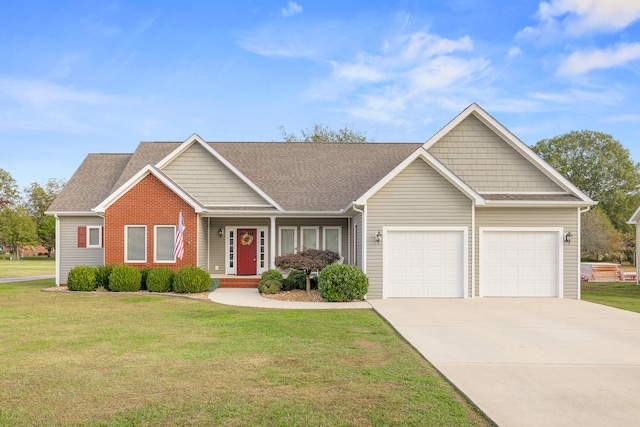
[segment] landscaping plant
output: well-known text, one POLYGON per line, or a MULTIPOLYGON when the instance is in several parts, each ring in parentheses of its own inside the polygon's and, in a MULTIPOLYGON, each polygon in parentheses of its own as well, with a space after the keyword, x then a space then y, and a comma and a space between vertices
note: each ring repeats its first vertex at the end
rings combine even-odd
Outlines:
POLYGON ((165 293, 171 291, 173 279, 175 274, 174 271, 167 267, 155 267, 157 268, 150 269, 147 274, 146 284, 147 290, 151 292, 156 292, 165 293))
POLYGON ((319 272, 327 266, 335 262, 340 259, 340 255, 336 252, 325 250, 308 249, 298 252, 275 257, 275 265, 282 270, 289 270, 294 269, 303 271, 306 276, 306 288, 307 292, 311 292, 311 280, 310 276, 312 272, 319 272))
POLYGON ((67 284, 68 289, 72 291, 81 291, 90 292, 95 290, 97 285, 96 276, 96 267, 83 265, 72 267, 68 275, 67 284))
POLYGON ((113 267, 112 271, 109 277, 109 290, 116 292, 136 292, 140 290, 141 284, 141 272, 136 267, 125 265, 119 265, 113 267))
POLYGON ((173 287, 174 292, 179 293, 194 293, 207 292, 211 284, 211 279, 208 273, 198 267, 192 266, 187 266, 179 269, 174 278, 173 287))
POLYGON ((368 278, 357 266, 333 264, 328 266, 320 272, 318 279, 318 287, 323 298, 333 302, 338 302, 358 300, 363 300, 368 290, 368 278))

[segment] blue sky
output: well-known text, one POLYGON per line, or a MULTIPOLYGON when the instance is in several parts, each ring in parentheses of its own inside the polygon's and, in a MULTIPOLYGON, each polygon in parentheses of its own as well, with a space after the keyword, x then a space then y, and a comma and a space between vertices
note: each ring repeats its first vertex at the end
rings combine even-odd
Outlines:
POLYGON ((140 141, 182 141, 195 132, 208 141, 280 141, 280 125, 291 133, 318 123, 336 128, 346 124, 380 142, 424 142, 471 103, 476 102, 529 145, 574 130, 588 129, 609 133, 630 150, 633 159, 640 162, 640 2, 634 0, 462 1, 256 1, 27 1, 4 0, 0 9, 0 167, 8 171, 22 187, 51 178, 68 179, 89 152, 133 152, 140 141))

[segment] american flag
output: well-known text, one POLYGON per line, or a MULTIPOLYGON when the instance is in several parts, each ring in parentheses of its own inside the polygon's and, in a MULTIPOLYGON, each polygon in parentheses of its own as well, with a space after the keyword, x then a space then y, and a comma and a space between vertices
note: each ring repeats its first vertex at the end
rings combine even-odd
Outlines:
POLYGON ((183 259, 184 249, 183 234, 185 227, 183 223, 183 218, 182 211, 180 211, 176 233, 174 253, 175 258, 183 259))

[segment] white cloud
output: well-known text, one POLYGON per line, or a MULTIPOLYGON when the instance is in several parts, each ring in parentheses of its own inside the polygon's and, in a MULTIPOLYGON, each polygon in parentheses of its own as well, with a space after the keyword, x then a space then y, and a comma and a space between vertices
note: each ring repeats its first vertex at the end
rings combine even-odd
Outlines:
POLYGON ((521 49, 518 47, 514 46, 510 48, 507 54, 507 58, 510 59, 514 58, 521 55, 522 53, 521 49))
POLYGON ((281 12, 284 17, 289 17, 303 12, 303 10, 302 6, 293 1, 288 1, 287 6, 281 9, 281 12))
POLYGON ((561 34, 573 37, 578 37, 589 33, 612 32, 620 31, 640 19, 640 2, 636 0, 550 0, 539 3, 537 17, 539 21, 537 26, 529 26, 518 32, 518 37, 533 39, 534 38, 552 39, 561 34))
POLYGON ((595 69, 602 69, 615 67, 623 65, 631 61, 640 60, 640 43, 621 43, 612 48, 604 49, 598 49, 578 51, 571 54, 563 61, 558 70, 559 75, 570 75, 583 74, 595 69))

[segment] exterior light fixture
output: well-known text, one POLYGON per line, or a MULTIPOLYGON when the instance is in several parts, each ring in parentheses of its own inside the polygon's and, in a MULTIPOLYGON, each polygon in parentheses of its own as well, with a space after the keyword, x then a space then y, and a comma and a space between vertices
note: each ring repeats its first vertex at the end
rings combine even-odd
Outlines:
POLYGON ((377 231, 374 236, 375 240, 379 245, 382 239, 382 233, 379 231, 377 231))
POLYGON ((569 244, 570 244, 572 236, 572 234, 570 231, 566 233, 564 237, 564 241, 569 244))
POLYGON ((220 238, 222 238, 224 233, 223 229, 222 228, 221 226, 218 231, 218 234, 220 238))

